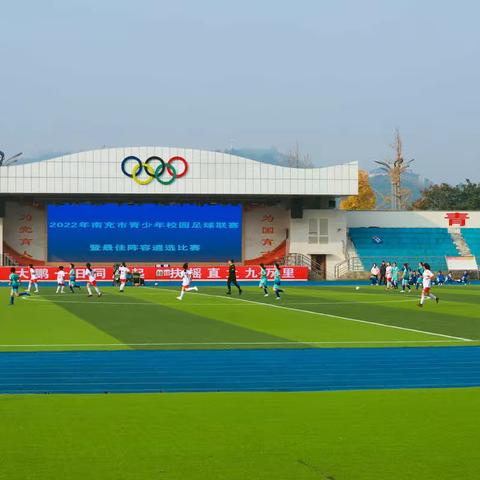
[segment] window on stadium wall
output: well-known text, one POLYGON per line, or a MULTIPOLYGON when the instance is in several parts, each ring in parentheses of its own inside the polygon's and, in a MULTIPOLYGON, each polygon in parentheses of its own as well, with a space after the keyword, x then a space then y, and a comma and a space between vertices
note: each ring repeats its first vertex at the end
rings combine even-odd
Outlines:
POLYGON ((179 262, 187 260, 201 262, 223 262, 228 258, 241 258, 242 250, 242 207, 238 205, 166 205, 150 204, 130 205, 108 204, 99 205, 85 204, 48 205, 47 231, 48 235, 48 261, 83 261, 102 262, 119 260, 154 263, 161 259, 167 262, 179 262))
POLYGON ((309 219, 308 240, 309 244, 328 244, 328 219, 324 218, 324 219, 309 219))

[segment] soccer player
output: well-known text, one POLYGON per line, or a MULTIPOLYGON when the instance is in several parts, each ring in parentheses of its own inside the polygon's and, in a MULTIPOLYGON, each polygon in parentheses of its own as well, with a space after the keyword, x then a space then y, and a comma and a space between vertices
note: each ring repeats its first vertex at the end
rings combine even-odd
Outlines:
POLYGON ((269 295, 268 292, 268 282, 267 273, 265 267, 263 263, 260 263, 260 267, 261 271, 260 276, 261 276, 259 286, 259 288, 263 288, 265 298, 269 295))
POLYGON ((281 287, 281 274, 280 267, 278 263, 275 263, 274 284, 273 288, 276 296, 276 300, 280 300, 280 293, 284 292, 284 291, 281 287))
POLYGON ((66 273, 63 266, 59 266, 57 273, 56 271, 57 283, 57 287, 56 291, 57 295, 59 293, 63 294, 64 293, 64 289, 66 273))
POLYGON ((35 288, 34 293, 39 293, 38 285, 38 281, 36 271, 33 265, 34 264, 29 264, 29 272, 30 276, 28 285, 27 290, 28 293, 30 293, 32 285, 33 284, 35 288))
POLYGON ((390 262, 387 262, 386 267, 385 278, 386 276, 386 288, 388 291, 388 289, 392 288, 392 266, 390 262))
POLYGON ((438 271, 437 278, 437 285, 442 286, 445 284, 445 277, 442 271, 438 271))
POLYGON ((75 293, 74 289, 76 288, 80 289, 80 286, 76 284, 76 275, 75 266, 72 262, 70 265, 69 276, 69 288, 71 292, 71 293, 75 293))
POLYGON ((422 293, 420 301, 418 305, 419 307, 423 307, 424 302, 426 297, 428 297, 436 301, 437 305, 439 302, 439 298, 431 293, 430 292, 431 287, 433 278, 434 278, 434 274, 431 272, 430 267, 428 263, 424 263, 423 266, 424 270, 422 276, 422 280, 423 286, 422 293))
POLYGON ((420 273, 420 269, 418 270, 417 275, 415 287, 416 290, 420 289, 419 288, 423 283, 423 273, 424 269, 422 265, 421 271, 422 269, 422 273, 420 273))
POLYGON ((91 297, 92 295, 91 287, 93 286, 99 298, 102 294, 102 293, 97 286, 96 275, 95 271, 92 268, 90 263, 86 263, 86 274, 88 279, 87 281, 87 285, 88 297, 91 297))
POLYGON ((226 292, 229 296, 231 293, 231 286, 232 284, 237 287, 239 295, 243 294, 242 293, 242 290, 237 281, 236 276, 236 267, 232 258, 228 262, 228 269, 229 267, 227 282, 227 292, 226 292))
POLYGON ((392 267, 392 282, 393 288, 397 289, 398 287, 398 279, 399 269, 396 262, 393 262, 392 267))
POLYGON ((197 286, 191 287, 190 286, 192 278, 192 270, 188 268, 188 263, 183 264, 183 270, 181 273, 182 283, 182 287, 180 295, 176 297, 178 300, 182 300, 185 292, 195 291, 199 291, 198 290, 197 286))
POLYGON ((411 290, 410 282, 411 272, 408 263, 404 263, 402 271, 402 288, 401 293, 404 293, 406 288, 408 288, 408 291, 410 294, 411 290))
POLYGON ((120 283, 119 291, 123 293, 126 284, 127 278, 128 273, 130 273, 130 269, 127 267, 125 262, 121 262, 123 263, 118 267, 118 271, 120 283))
POLYGON ((425 264, 423 262, 419 262, 418 265, 418 271, 420 276, 423 276, 423 273, 425 269, 425 264))
POLYGON ((27 291, 20 293, 18 291, 20 283, 20 277, 16 272, 16 271, 15 267, 11 267, 10 272, 11 272, 9 278, 9 284, 11 288, 10 297, 10 305, 14 305, 14 298, 17 296, 21 296, 24 300, 26 296, 30 296, 30 293, 27 291))

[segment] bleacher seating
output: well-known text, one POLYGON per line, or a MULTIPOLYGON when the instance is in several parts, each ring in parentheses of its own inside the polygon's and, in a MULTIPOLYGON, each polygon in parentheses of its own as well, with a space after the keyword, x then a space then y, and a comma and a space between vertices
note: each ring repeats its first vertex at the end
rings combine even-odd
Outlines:
POLYGON ((391 262, 396 261, 399 267, 406 262, 415 268, 420 260, 426 262, 435 270, 447 270, 445 256, 457 256, 458 252, 447 229, 441 228, 373 228, 349 228, 349 234, 365 269, 369 271, 373 262, 379 264, 383 260, 391 262))
POLYGON ((480 229, 474 228, 470 228, 466 229, 462 229, 461 232, 469 248, 472 253, 477 259, 477 264, 480 259, 480 229))

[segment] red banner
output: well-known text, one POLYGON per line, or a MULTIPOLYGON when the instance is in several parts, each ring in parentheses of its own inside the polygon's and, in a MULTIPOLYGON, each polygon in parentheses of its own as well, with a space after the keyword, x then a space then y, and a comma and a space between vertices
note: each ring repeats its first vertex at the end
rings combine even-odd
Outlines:
MULTIPOLYGON (((147 281, 179 281, 182 268, 177 267, 130 266, 131 271, 140 273, 143 278, 147 281)), ((195 267, 191 267, 194 281, 225 281, 228 274, 228 266, 207 266, 195 267)), ((308 267, 296 266, 281 266, 281 272, 282 280, 287 281, 304 281, 308 280, 308 267)), ((236 266, 237 280, 254 281, 260 279, 260 266, 236 266)), ((38 281, 56 281, 55 272, 59 269, 54 266, 40 266, 35 268, 38 281)), ((97 275, 97 281, 111 281, 113 276, 113 268, 110 266, 95 266, 94 269, 97 275)), ((20 280, 27 281, 30 276, 28 267, 16 266, 16 271, 20 276, 20 280)), ((8 281, 11 267, 0 267, 0 281, 8 281)), ((86 281, 85 267, 81 268, 75 268, 77 277, 77 281, 86 281)), ((274 271, 274 267, 266 267, 268 278, 273 279, 274 271)), ((69 269, 66 268, 67 274, 69 269)))

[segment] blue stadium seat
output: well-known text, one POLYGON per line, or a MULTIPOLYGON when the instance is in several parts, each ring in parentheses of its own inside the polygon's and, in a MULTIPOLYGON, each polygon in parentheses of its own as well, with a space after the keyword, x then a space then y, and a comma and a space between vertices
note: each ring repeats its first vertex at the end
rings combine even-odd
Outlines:
MULTIPOLYGON (((356 248, 358 254, 366 270, 370 269, 372 263, 376 262, 378 264, 383 260, 392 262, 396 261, 399 266, 406 262, 415 267, 420 260, 429 263, 434 271, 447 269, 445 256, 457 256, 458 252, 447 229, 441 228, 380 228, 374 227, 366 228, 349 228, 349 234, 356 248)), ((480 240, 480 228, 479 230, 479 242, 480 240)))

